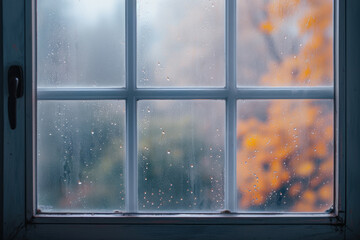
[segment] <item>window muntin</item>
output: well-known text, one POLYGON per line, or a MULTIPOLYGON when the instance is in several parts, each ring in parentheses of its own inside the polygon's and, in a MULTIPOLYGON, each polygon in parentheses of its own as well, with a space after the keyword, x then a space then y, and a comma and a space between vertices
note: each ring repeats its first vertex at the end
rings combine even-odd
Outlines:
MULTIPOLYGON (((97 89, 67 89, 60 91, 52 89, 45 89, 39 88, 38 94, 39 98, 44 100, 69 99, 76 99, 80 100, 87 99, 126 99, 127 107, 127 140, 133 144, 136 134, 136 128, 130 121, 136 119, 136 102, 140 102, 143 99, 217 99, 226 101, 226 144, 225 149, 226 153, 224 175, 225 186, 224 195, 225 202, 224 209, 230 209, 233 213, 238 211, 238 201, 242 196, 236 196, 236 187, 237 185, 235 172, 236 140, 234 136, 236 125, 236 103, 238 99, 255 99, 259 98, 266 99, 290 98, 301 99, 333 99, 333 91, 332 87, 292 88, 274 88, 270 89, 254 88, 235 88, 235 73, 236 71, 233 59, 233 51, 236 47, 235 41, 236 35, 232 32, 228 30, 225 35, 227 51, 226 52, 226 80, 227 84, 226 89, 215 89, 210 91, 204 88, 189 89, 187 90, 179 89, 175 91, 164 89, 158 89, 154 91, 150 89, 135 88, 134 83, 129 83, 126 90, 122 90, 116 89, 108 91, 97 89)), ((126 212, 138 212, 137 203, 138 196, 136 192, 138 181, 130 181, 138 178, 135 158, 137 154, 135 144, 127 145, 126 152, 133 152, 127 155, 127 194, 124 195, 127 200, 126 212)), ((227 29, 235 25, 235 17, 234 10, 229 9, 229 3, 227 3, 226 13, 227 29)), ((128 50, 128 59, 134 56, 136 52, 132 48, 128 50)), ((128 61, 128 69, 133 70, 135 66, 132 61, 128 61)), ((126 26, 133 30, 134 26, 126 26)))

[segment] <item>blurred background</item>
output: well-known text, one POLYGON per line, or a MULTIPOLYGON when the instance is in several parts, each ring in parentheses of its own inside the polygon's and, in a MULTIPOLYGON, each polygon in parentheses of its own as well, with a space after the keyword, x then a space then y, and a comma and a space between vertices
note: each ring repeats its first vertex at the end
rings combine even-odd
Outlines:
MULTIPOLYGON (((334 181, 334 112, 333 100, 239 100, 237 104, 237 169, 238 211, 323 212, 332 208, 334 181)), ((37 187, 38 208, 44 212, 109 212, 125 210, 126 185, 125 180, 125 100, 48 101, 38 101, 37 162, 37 187)), ((138 102, 138 207, 140 212, 211 212, 224 210, 225 122, 225 100, 143 100, 138 102)), ((333 86, 333 11, 332 0, 237 0, 237 86, 256 87, 333 86)), ((137 0, 137 87, 212 88, 225 86, 225 0, 137 0)), ((125 0, 56 0, 37 0, 37 87, 125 87, 125 0)))

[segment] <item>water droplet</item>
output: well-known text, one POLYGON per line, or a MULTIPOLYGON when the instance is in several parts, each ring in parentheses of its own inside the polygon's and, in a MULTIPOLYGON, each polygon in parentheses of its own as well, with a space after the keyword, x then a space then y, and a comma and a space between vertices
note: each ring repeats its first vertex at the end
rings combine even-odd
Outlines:
POLYGON ((284 36, 284 39, 287 40, 287 36, 284 36))
POLYGON ((168 149, 167 154, 170 155, 171 153, 170 149, 169 151, 168 149))
POLYGON ((77 183, 80 185, 83 183, 80 181, 77 183))
POLYGON ((165 135, 165 131, 162 131, 162 135, 165 135))
POLYGON ((157 65, 160 66, 160 62, 158 61, 157 65))
POLYGON ((194 165, 192 164, 189 166, 192 168, 194 168, 194 165))
POLYGON ((94 135, 94 131, 91 131, 91 134, 94 135))
POLYGON ((169 81, 170 81, 170 79, 167 75, 166 80, 169 81))

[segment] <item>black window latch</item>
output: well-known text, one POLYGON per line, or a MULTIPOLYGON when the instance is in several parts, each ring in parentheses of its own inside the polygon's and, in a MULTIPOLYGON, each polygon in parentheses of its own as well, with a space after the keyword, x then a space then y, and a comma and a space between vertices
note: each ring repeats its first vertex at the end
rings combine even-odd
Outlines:
POLYGON ((16 128, 16 99, 22 97, 23 95, 23 72, 21 66, 15 65, 14 65, 9 68, 8 73, 8 95, 9 93, 8 100, 8 114, 10 126, 11 130, 16 128))

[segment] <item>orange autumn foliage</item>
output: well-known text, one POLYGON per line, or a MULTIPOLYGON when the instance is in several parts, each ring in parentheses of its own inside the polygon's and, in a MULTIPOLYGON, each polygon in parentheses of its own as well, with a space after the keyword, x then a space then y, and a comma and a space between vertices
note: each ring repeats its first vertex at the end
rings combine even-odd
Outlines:
POLYGON ((274 29, 274 28, 273 24, 269 21, 264 21, 266 22, 261 23, 260 28, 262 31, 268 34, 270 34, 274 29))
MULTIPOLYGON (((237 137, 238 141, 237 166, 237 182, 239 194, 239 208, 249 210, 276 210, 308 212, 321 212, 330 208, 333 200, 333 184, 334 154, 333 113, 332 104, 314 100, 274 100, 270 101, 246 101, 240 104, 240 118, 238 122, 237 137), (241 109, 253 109, 251 113, 241 113, 241 109), (267 117, 260 115, 258 109, 266 109, 261 113, 267 117)), ((271 36, 277 32, 290 16, 298 13, 300 7, 302 15, 298 17, 297 25, 292 27, 297 30, 298 39, 306 39, 300 45, 296 55, 281 56, 281 61, 274 61, 269 63, 268 70, 262 77, 261 82, 264 86, 309 86, 332 85, 333 79, 333 54, 332 17, 332 1, 322 0, 273 0, 268 3, 265 9, 268 18, 260 24, 259 29, 263 34, 271 36)))
MULTIPOLYGON (((268 73, 263 76, 262 81, 263 85, 284 86, 305 85, 309 86, 324 85, 328 85, 332 83, 333 77, 333 37, 329 30, 332 26, 332 2, 325 0, 307 0, 302 3, 306 2, 306 7, 301 8, 304 12, 304 16, 299 17, 297 25, 293 27, 297 29, 299 38, 305 36, 310 39, 305 43, 300 45, 300 49, 298 54, 284 57, 280 63, 275 62, 270 65, 268 73)), ((267 9, 268 13, 268 20, 264 22, 273 24, 272 30, 277 28, 282 24, 286 23, 287 18, 296 13, 301 4, 298 0, 288 1, 277 0, 270 2, 267 9)), ((259 28, 266 34, 269 34, 268 28, 264 27, 259 28)))

